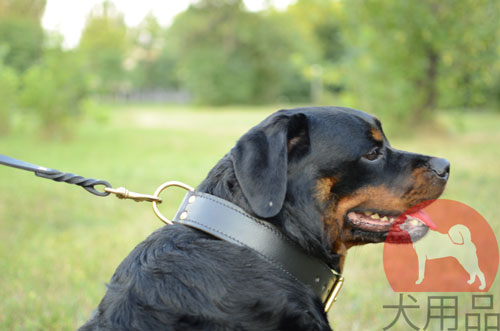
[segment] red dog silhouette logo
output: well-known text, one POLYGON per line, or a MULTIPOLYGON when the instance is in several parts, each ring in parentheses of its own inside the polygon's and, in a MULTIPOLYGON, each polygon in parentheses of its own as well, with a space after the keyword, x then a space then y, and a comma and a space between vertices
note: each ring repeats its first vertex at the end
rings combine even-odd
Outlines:
POLYGON ((494 281, 498 269, 499 257, 498 243, 490 226, 480 214, 470 207, 457 201, 441 199, 436 201, 422 209, 404 214, 395 222, 387 238, 384 248, 384 267, 387 278, 392 288, 397 292, 471 292, 488 291, 494 281))

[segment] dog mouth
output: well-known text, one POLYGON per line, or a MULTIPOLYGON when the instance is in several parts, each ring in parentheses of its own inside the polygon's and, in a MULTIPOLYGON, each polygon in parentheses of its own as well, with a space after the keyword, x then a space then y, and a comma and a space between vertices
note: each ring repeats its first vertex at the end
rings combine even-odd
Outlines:
POLYGON ((399 214, 383 212, 381 211, 351 211, 347 213, 347 218, 352 225, 362 230, 370 232, 388 232, 394 223, 397 221, 399 214))
POLYGON ((436 229, 437 227, 426 212, 421 209, 416 210, 412 209, 411 211, 401 212, 393 212, 368 210, 362 211, 353 210, 347 213, 347 219, 351 225, 360 230, 367 232, 384 233, 390 232, 406 231, 411 235, 416 232, 421 232, 422 228, 429 229, 427 228, 436 229))

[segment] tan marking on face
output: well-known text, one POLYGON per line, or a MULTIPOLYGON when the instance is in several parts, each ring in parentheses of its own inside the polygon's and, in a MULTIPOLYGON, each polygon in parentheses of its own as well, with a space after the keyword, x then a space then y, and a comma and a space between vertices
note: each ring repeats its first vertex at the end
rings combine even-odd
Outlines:
POLYGON ((412 172, 411 179, 412 177, 411 189, 404 194, 403 199, 407 201, 410 205, 414 205, 426 200, 430 200, 435 199, 440 196, 443 191, 445 187, 444 183, 437 180, 435 176, 429 169, 423 168, 417 168, 412 172))
POLYGON ((322 222, 331 244, 332 251, 340 255, 339 267, 342 270, 345 259, 345 255, 347 251, 346 247, 340 239, 340 235, 343 223, 343 219, 337 220, 335 216, 336 204, 332 197, 331 189, 337 182, 337 178, 333 177, 325 177, 320 179, 319 179, 316 185, 316 193, 315 193, 317 201, 323 206, 324 212, 323 210, 322 222))
POLYGON ((336 254, 340 255, 339 266, 341 272, 342 272, 348 248, 343 241, 344 236, 342 232, 343 224, 343 219, 336 219, 335 212, 334 204, 332 201, 329 206, 322 220, 326 232, 329 240, 332 252, 336 254))
POLYGON ((336 184, 337 180, 335 177, 325 177, 320 179, 319 179, 316 185, 316 198, 321 202, 326 202, 330 200, 332 187, 336 184))
POLYGON ((371 131, 370 131, 373 138, 375 140, 379 142, 382 142, 383 140, 383 136, 381 131, 375 128, 372 128, 371 131))
POLYGON ((333 250, 335 253, 340 255, 339 266, 340 272, 342 272, 346 257, 348 248, 341 240, 336 240, 333 244, 332 246, 333 250))
POLYGON ((290 153, 293 148, 300 142, 301 138, 302 137, 295 137, 291 139, 290 139, 288 143, 288 152, 290 153))

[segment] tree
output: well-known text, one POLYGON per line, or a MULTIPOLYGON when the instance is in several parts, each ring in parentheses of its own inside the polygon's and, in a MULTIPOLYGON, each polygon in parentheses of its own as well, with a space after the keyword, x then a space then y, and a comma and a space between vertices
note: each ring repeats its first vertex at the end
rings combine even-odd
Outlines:
POLYGON ((129 57, 130 66, 133 68, 130 73, 133 87, 137 89, 150 90, 158 88, 173 88, 177 87, 178 83, 175 71, 175 62, 169 47, 165 43, 165 32, 158 22, 155 16, 150 12, 136 29, 132 30, 133 49, 129 57))
POLYGON ((43 60, 38 64, 29 68, 22 77, 22 89, 19 96, 19 102, 21 106, 39 120, 43 134, 48 137, 63 134, 68 135, 76 123, 76 119, 80 114, 82 104, 86 99, 89 93, 89 80, 81 56, 74 51, 65 51, 58 48, 47 50, 43 60))
POLYGON ((44 38, 44 34, 41 25, 41 18, 45 8, 46 0, 0 0, 0 45, 7 46, 7 53, 4 59, 6 65, 10 66, 19 71, 24 71, 41 57, 44 38))
POLYGON ((178 68, 179 78, 184 85, 194 96, 197 102, 216 104, 275 102, 283 95, 288 81, 293 78, 294 70, 290 60, 297 51, 296 45, 301 42, 298 34, 286 17, 261 13, 254 13, 246 10, 241 0, 204 0, 190 6, 188 10, 177 16, 173 24, 167 32, 167 45, 173 52, 178 68))
POLYGON ((328 0, 299 0, 287 8, 286 14, 292 16, 294 24, 301 32, 303 36, 302 40, 307 40, 308 47, 301 50, 299 64, 300 62, 301 71, 307 80, 311 82, 311 98, 314 103, 318 103, 325 99, 322 95, 323 87, 327 92, 334 93, 339 93, 342 89, 342 80, 340 74, 339 65, 346 51, 346 47, 342 38, 341 22, 342 14, 342 7, 340 2, 328 0))
POLYGON ((110 1, 106 1, 96 6, 89 15, 78 47, 87 60, 87 64, 90 72, 93 76, 93 86, 95 90, 105 93, 110 93, 117 92, 121 87, 123 83, 125 74, 123 65, 128 47, 127 30, 123 16, 110 1))
POLYGON ((17 104, 18 91, 19 85, 19 77, 15 70, 7 66, 3 62, 6 52, 6 47, 0 47, 0 135, 8 133, 10 126, 11 116, 17 104))
POLYGON ((469 98, 465 100, 460 96, 475 93, 483 95, 493 88, 494 83, 498 84, 500 68, 495 65, 498 54, 494 54, 499 45, 498 40, 500 6, 497 1, 487 0, 440 1, 436 0, 408 1, 355 0, 343 2, 346 19, 345 38, 351 42, 350 56, 346 61, 345 72, 349 89, 361 99, 361 105, 368 109, 385 109, 401 119, 409 119, 413 125, 423 122, 422 119, 430 117, 432 111, 441 105, 452 107, 474 104, 479 106, 481 98, 469 98))

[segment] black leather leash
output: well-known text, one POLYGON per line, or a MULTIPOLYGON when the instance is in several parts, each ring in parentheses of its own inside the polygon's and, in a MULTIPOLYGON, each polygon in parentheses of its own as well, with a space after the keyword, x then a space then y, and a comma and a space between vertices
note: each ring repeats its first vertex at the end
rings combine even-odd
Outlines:
POLYGON ((135 201, 148 201, 157 203, 161 203, 163 201, 157 196, 149 195, 132 192, 123 187, 120 187, 116 189, 112 188, 111 184, 104 180, 83 177, 72 173, 67 173, 52 169, 36 165, 1 154, 0 155, 0 164, 15 168, 32 172, 37 176, 59 182, 63 182, 80 186, 92 194, 103 197, 110 195, 110 193, 114 194, 121 199, 131 199, 135 201), (97 190, 95 186, 100 186, 100 185, 104 186, 104 190, 102 191, 97 190))
POLYGON ((336 299, 344 281, 343 276, 320 260, 307 254, 304 250, 294 243, 270 223, 252 216, 239 207, 230 202, 209 194, 194 191, 190 186, 176 181, 166 182, 159 187, 152 196, 131 192, 124 188, 113 189, 108 181, 87 178, 77 175, 35 165, 0 154, 0 164, 32 172, 37 176, 71 184, 79 185, 89 192, 98 196, 106 196, 112 193, 122 199, 132 199, 136 201, 149 201, 153 203, 153 210, 160 219, 167 224, 178 223, 203 231, 217 238, 252 249, 269 262, 277 266, 284 272, 296 280, 310 287, 323 303, 326 313, 336 299), (182 187, 188 191, 176 214, 172 222, 160 213, 157 205, 163 201, 158 196, 163 190, 172 186, 182 187), (99 191, 94 187, 100 185, 105 186, 104 191, 99 191))
POLYGON ((90 178, 85 178, 75 174, 62 172, 58 170, 47 168, 12 158, 2 154, 0 154, 0 164, 24 170, 33 172, 36 176, 48 179, 51 179, 58 182, 65 182, 69 184, 74 184, 82 187, 89 192, 98 196, 106 196, 110 194, 109 192, 98 191, 94 186, 102 185, 111 189, 111 185, 107 181, 90 178))
POLYGON ((270 223, 253 217, 237 206, 227 201, 212 195, 194 191, 190 191, 186 195, 172 223, 181 224, 195 228, 210 234, 215 237, 241 246, 245 246, 254 250, 265 259, 278 267, 293 278, 309 286, 322 301, 327 313, 335 300, 344 280, 341 274, 332 269, 320 260, 309 255, 270 223))

